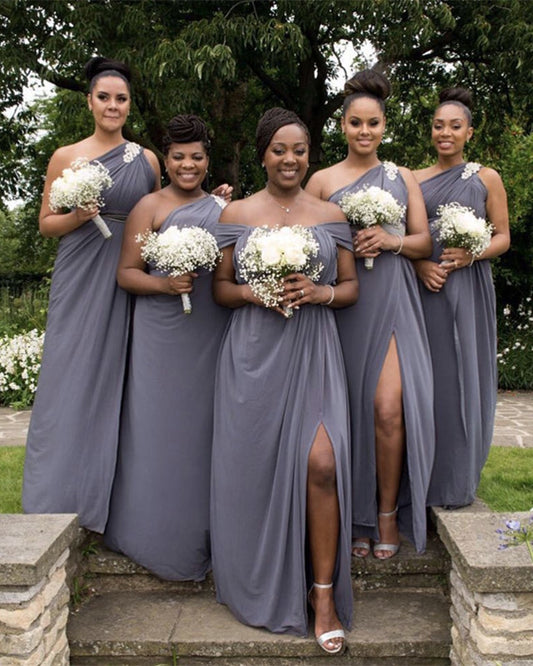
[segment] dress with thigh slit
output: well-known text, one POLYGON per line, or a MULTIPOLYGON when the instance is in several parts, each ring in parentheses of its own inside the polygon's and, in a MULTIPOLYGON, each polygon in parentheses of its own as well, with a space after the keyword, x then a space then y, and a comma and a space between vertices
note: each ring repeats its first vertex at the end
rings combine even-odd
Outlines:
MULTIPOLYGON (((375 258, 372 271, 364 268, 364 259, 357 259, 359 298, 356 304, 337 312, 336 316, 346 367, 350 400, 352 436, 352 505, 353 538, 368 537, 378 540, 377 516, 378 510, 376 467, 374 400, 377 386, 391 338, 395 338, 401 373, 406 452, 398 499, 398 520, 400 529, 414 544, 418 551, 424 551, 426 540, 426 496, 434 457, 433 382, 429 348, 416 277, 411 261, 404 256, 385 251, 375 258)), ((376 186, 390 192, 400 204, 407 205, 408 197, 407 187, 396 165, 384 163, 371 169, 354 182, 335 192, 329 199, 338 203, 344 194, 357 191, 365 187, 376 186)), ((402 230, 385 228, 393 233, 405 234, 405 218, 402 230)))
MULTIPOLYGON (((349 423, 345 371, 333 310, 326 306, 305 304, 289 320, 272 310, 251 303, 234 310, 221 347, 216 379, 211 507, 212 553, 218 601, 227 605, 241 622, 273 631, 307 635, 307 591, 312 583, 306 541, 306 505, 308 457, 320 424, 324 426, 335 455, 337 489, 340 509, 340 527, 337 560, 333 578, 335 602, 340 621, 346 626, 351 625, 352 593, 350 574, 350 534, 351 518, 350 485, 349 423)), ((325 223, 310 228, 319 245, 319 260, 324 266, 319 282, 331 285, 336 280, 337 245, 351 249, 351 238, 347 223, 325 223)), ((234 246, 234 263, 237 281, 241 283, 238 256, 254 227, 219 223, 217 233, 221 247, 234 246)))

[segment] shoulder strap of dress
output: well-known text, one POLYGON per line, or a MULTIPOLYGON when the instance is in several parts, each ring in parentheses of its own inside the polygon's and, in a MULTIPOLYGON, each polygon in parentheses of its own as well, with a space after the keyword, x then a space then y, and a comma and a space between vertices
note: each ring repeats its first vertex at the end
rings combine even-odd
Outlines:
POLYGON ((461 177, 464 180, 468 179, 474 174, 478 172, 482 167, 481 163, 473 162, 467 162, 464 167, 461 177))

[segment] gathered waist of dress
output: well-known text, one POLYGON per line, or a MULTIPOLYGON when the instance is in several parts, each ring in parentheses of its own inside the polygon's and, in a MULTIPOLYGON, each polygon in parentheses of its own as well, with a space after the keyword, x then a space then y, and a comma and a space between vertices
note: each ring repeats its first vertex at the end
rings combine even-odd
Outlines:
POLYGON ((129 215, 125 213, 118 213, 110 212, 111 213, 104 212, 100 212, 101 216, 107 221, 118 222, 123 224, 129 215))

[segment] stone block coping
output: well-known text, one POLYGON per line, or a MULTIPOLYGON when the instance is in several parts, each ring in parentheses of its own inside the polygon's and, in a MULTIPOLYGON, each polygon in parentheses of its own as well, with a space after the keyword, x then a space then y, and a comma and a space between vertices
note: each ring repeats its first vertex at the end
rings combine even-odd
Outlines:
POLYGON ((505 528, 505 518, 519 519, 525 525, 530 517, 530 512, 511 513, 507 514, 490 512, 480 513, 465 511, 449 511, 434 509, 437 519, 437 530, 461 575, 473 591, 483 593, 518 592, 531 592, 533 588, 533 566, 525 543, 499 551, 500 540, 496 530, 505 528))
POLYGON ((27 586, 36 584, 47 575, 52 566, 76 538, 78 527, 77 514, 0 514, 0 587, 9 586, 27 586))

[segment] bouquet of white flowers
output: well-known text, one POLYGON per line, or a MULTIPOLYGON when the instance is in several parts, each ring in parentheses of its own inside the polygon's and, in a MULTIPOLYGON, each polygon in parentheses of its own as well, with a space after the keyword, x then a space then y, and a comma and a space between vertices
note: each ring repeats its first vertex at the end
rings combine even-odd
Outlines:
MULTIPOLYGON (((215 237, 209 232, 199 227, 188 227, 178 228, 172 225, 163 232, 148 231, 136 237, 137 242, 142 243, 141 252, 142 258, 159 270, 163 271, 174 277, 203 268, 213 271, 222 255, 219 251, 215 237)), ((185 293, 181 295, 184 312, 189 315, 192 311, 192 307, 189 295, 185 293)))
POLYGON ((437 212, 438 218, 435 223, 438 230, 438 239, 444 246, 462 248, 471 253, 473 257, 480 256, 489 245, 492 237, 493 227, 488 221, 475 215, 475 211, 456 202, 452 202, 438 207, 437 212))
MULTIPOLYGON (((405 214, 406 207, 398 203, 391 193, 376 186, 370 186, 353 193, 346 193, 338 204, 351 224, 361 229, 385 224, 402 229, 401 222, 405 214)), ((364 263, 366 269, 371 270, 374 262, 373 258, 367 256, 364 263)))
MULTIPOLYGON (((323 268, 321 263, 316 264, 311 260, 318 255, 319 246, 310 229, 299 225, 289 227, 257 227, 250 235, 245 246, 239 253, 240 272, 243 278, 250 286, 254 295, 258 298, 268 307, 276 307, 279 303, 283 278, 292 273, 303 273, 313 281, 317 281, 323 268)), ((292 309, 287 307, 284 311, 286 316, 290 317, 293 313, 292 309)))
MULTIPOLYGON (((102 190, 110 187, 113 182, 107 168, 98 161, 89 162, 86 158, 79 158, 72 163, 71 167, 63 170, 62 175, 53 181, 50 192, 50 208, 55 211, 65 208, 86 208, 96 205, 103 206, 102 190)), ((96 215, 93 220, 105 238, 109 238, 112 234, 109 228, 100 215, 96 215)))

